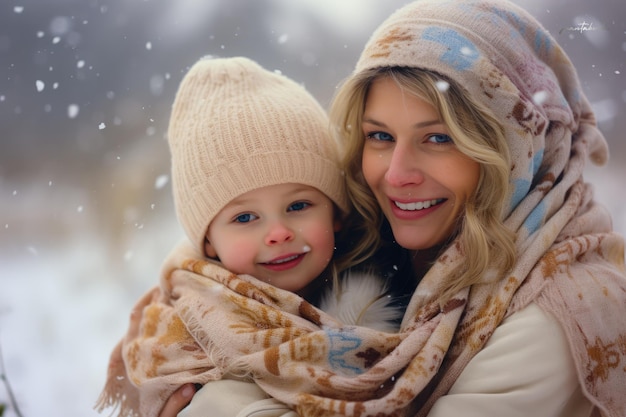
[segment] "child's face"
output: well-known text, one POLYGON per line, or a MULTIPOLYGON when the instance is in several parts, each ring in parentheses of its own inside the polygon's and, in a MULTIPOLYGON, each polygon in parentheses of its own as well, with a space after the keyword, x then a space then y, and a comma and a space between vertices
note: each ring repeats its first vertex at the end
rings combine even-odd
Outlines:
POLYGON ((289 183, 265 187, 248 192, 234 199, 219 212, 209 226, 205 251, 209 257, 217 258, 232 272, 239 274, 248 274, 282 289, 296 292, 304 287, 321 274, 333 256, 334 246, 334 234, 340 226, 335 220, 333 203, 325 194, 310 186, 289 183))

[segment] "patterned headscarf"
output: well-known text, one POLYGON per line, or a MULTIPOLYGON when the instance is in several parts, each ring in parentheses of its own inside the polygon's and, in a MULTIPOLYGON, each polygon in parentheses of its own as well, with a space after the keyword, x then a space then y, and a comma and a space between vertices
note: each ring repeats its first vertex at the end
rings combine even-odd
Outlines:
MULTIPOLYGON (((610 215, 593 201, 591 187, 583 182, 583 169, 588 158, 599 165, 608 160, 608 146, 596 123, 592 110, 581 88, 574 66, 550 34, 526 11, 507 1, 425 0, 411 3, 393 14, 372 35, 357 64, 354 74, 377 67, 417 67, 441 74, 466 89, 467 93, 490 109, 503 126, 511 156, 511 196, 504 223, 515 232, 520 257, 511 274, 492 284, 486 273, 484 284, 473 286, 467 301, 466 316, 458 328, 449 356, 438 374, 430 404, 447 391, 454 380, 445 376, 461 370, 503 318, 534 301, 559 319, 569 339, 585 394, 607 415, 626 415, 626 403, 620 392, 626 392, 626 325, 623 318, 626 306, 623 238, 613 233, 610 215)), ((410 318, 437 289, 443 275, 463 260, 463 256, 453 244, 426 276, 416 292, 405 318, 410 318)))
POLYGON ((512 157, 511 177, 514 187, 505 223, 517 236, 519 259, 509 274, 462 289, 442 309, 432 296, 439 291, 442 278, 464 262, 465 255, 454 243, 442 254, 421 281, 408 306, 400 331, 393 335, 355 326, 346 326, 291 293, 277 289, 249 277, 232 275, 188 250, 175 251, 165 267, 160 286, 139 301, 128 332, 111 356, 108 381, 99 403, 100 408, 119 404, 121 416, 132 416, 141 409, 143 415, 154 416, 171 393, 184 382, 206 382, 223 377, 234 369, 244 371, 272 396, 291 406, 302 416, 380 416, 427 415, 436 400, 447 393, 470 360, 479 352, 497 327, 507 317, 533 302, 560 322, 569 343, 584 394, 604 417, 626 416, 626 279, 623 238, 612 232, 610 215, 593 201, 592 190, 582 179, 586 158, 605 163, 608 153, 606 142, 596 127, 591 109, 580 88, 574 68, 556 42, 537 21, 516 6, 502 1, 461 1, 427 0, 413 2, 391 15, 370 38, 354 73, 373 67, 398 65, 425 68, 447 76, 493 110, 503 125, 512 157))

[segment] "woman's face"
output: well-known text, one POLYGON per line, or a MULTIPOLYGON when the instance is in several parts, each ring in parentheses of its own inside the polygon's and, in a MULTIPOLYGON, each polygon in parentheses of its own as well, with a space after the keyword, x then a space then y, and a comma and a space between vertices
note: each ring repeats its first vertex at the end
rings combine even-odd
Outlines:
POLYGON ((413 250, 426 249, 441 244, 450 237, 464 211, 465 203, 477 187, 480 173, 480 165, 458 150, 435 108, 423 100, 403 91, 391 78, 383 77, 374 81, 370 88, 365 105, 362 128, 365 138, 362 161, 362 169, 366 181, 376 198, 392 228, 395 240, 403 247, 413 250))

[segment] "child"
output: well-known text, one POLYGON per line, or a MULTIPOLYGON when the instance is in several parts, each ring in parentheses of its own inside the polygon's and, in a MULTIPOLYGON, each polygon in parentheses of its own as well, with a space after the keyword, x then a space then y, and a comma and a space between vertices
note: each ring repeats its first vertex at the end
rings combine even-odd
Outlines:
POLYGON ((188 237, 199 252, 219 261, 230 271, 237 274, 246 274, 294 292, 307 292, 305 287, 325 271, 331 260, 334 246, 334 232, 338 230, 340 217, 347 209, 344 189, 336 159, 337 149, 326 135, 327 121, 325 113, 302 87, 282 76, 265 70, 246 58, 202 59, 192 67, 181 83, 172 111, 168 135, 172 159, 172 183, 177 216, 188 237), (285 262, 290 254, 296 257, 285 262))
MULTIPOLYGON (((338 152, 329 134, 326 114, 310 94, 290 79, 268 71, 247 58, 205 59, 194 64, 182 81, 173 106, 168 135, 172 160, 172 183, 177 216, 189 239, 173 251, 164 266, 162 284, 141 300, 135 310, 144 316, 132 318, 129 334, 112 355, 107 386, 99 403, 99 409, 116 404, 121 405, 120 416, 139 411, 141 415, 155 416, 172 391, 185 382, 203 383, 249 372, 236 361, 237 354, 229 351, 230 344, 221 342, 225 337, 237 338, 241 328, 269 326, 264 316, 288 313, 304 316, 318 314, 299 297, 283 294, 280 289, 298 294, 345 324, 357 324, 386 332, 396 331, 400 314, 392 305, 383 282, 370 274, 347 276, 324 295, 322 290, 327 282, 335 282, 339 272, 352 265, 350 261, 335 257, 335 237, 348 210, 338 152), (229 311, 210 316, 215 304, 228 305, 229 311), (167 337, 155 338, 160 328, 167 337), (242 324, 241 314, 251 320, 242 324), (169 338, 178 339, 174 348, 169 338), (220 262, 206 262, 206 256, 220 262), (268 313, 267 305, 276 309, 268 313)), ((211 404, 212 415, 229 415, 250 402, 267 398, 265 393, 251 383, 236 389, 252 394, 244 399, 240 396, 227 411, 217 411, 216 385, 209 384, 211 391, 198 393, 184 415, 191 416, 206 410, 204 403, 211 404)))
MULTIPOLYGON (((173 108, 168 135, 172 158, 173 190, 177 216, 191 242, 205 255, 219 261, 230 273, 250 275, 279 288, 294 292, 315 304, 320 302, 320 288, 349 266, 350 261, 333 257, 335 246, 335 232, 341 231, 341 221, 348 211, 344 182, 339 166, 338 150, 328 132, 327 116, 319 104, 305 89, 286 77, 266 70, 247 58, 238 57, 225 59, 202 59, 192 67, 180 86, 173 108)), ((392 331, 386 317, 377 316, 368 326, 392 331)), ((330 310, 331 299, 326 297, 326 308, 330 310)))

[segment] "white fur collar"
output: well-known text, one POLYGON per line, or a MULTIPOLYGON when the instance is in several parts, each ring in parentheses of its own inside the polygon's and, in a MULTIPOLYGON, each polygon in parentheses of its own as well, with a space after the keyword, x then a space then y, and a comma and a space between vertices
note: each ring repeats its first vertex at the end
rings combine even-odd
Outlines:
POLYGON ((337 292, 333 289, 328 289, 321 299, 320 308, 333 317, 348 325, 356 325, 370 328, 386 332, 397 332, 399 327, 398 321, 402 316, 402 311, 391 304, 392 300, 382 279, 372 273, 358 272, 347 272, 340 280, 341 291, 337 292))

